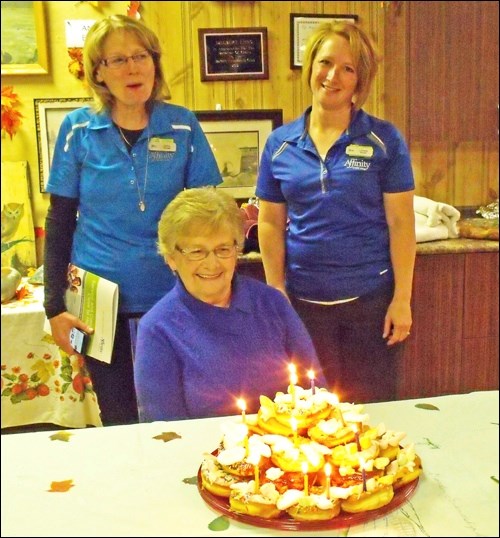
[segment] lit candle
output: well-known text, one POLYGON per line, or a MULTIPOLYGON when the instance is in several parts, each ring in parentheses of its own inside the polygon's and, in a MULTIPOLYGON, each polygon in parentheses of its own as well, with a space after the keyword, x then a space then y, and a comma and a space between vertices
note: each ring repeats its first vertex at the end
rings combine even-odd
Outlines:
POLYGON ((260 482, 259 469, 259 465, 254 465, 254 493, 258 493, 260 489, 260 482))
POLYGON ((331 482, 330 484, 330 479, 332 468, 330 463, 326 463, 324 467, 324 471, 326 479, 325 489, 326 491, 326 495, 327 499, 330 499, 330 488, 331 482))
POLYGON ((304 477, 304 496, 308 496, 309 494, 308 472, 308 466, 307 462, 303 462, 302 465, 302 470, 304 477))
POLYGON ((296 400, 295 389, 295 385, 297 384, 298 380, 297 374, 296 371, 296 366, 292 363, 288 366, 290 373, 290 382, 289 393, 291 394, 292 400, 292 406, 295 407, 296 400))
POLYGON ((297 420, 295 417, 291 417, 290 422, 291 427, 293 434, 293 438, 294 446, 297 447, 298 445, 297 424, 297 420))
POLYGON ((310 380, 310 383, 312 395, 316 394, 315 393, 315 375, 313 369, 309 370, 307 374, 310 380))
POLYGON ((246 404, 245 400, 240 398, 240 399, 237 400, 237 404, 240 410, 241 410, 241 414, 242 422, 244 423, 246 422, 246 418, 245 414, 246 410, 246 404))
POLYGON ((297 384, 298 380, 297 375, 293 372, 290 376, 290 393, 292 397, 292 407, 295 407, 296 403, 296 396, 295 385, 297 384))

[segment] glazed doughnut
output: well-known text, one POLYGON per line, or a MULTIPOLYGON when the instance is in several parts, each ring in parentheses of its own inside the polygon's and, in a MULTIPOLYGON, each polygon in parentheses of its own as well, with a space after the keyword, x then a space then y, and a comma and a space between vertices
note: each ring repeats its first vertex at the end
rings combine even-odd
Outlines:
POLYGON ((350 513, 358 513, 378 509, 390 503, 394 496, 394 491, 392 485, 386 485, 377 488, 371 491, 367 491, 353 494, 345 500, 341 501, 341 507, 343 511, 350 513))
POLYGON ((218 496, 226 497, 230 497, 230 486, 239 480, 231 474, 227 473, 217 461, 215 457, 211 454, 206 454, 203 462, 201 466, 201 474, 202 484, 205 489, 218 496))
POLYGON ((255 483, 253 480, 247 483, 241 483, 234 484, 231 488, 229 499, 229 503, 231 510, 238 513, 251 515, 267 519, 273 519, 279 517, 282 511, 275 505, 280 495, 272 483, 266 483, 261 486, 258 493, 254 493, 255 483))
POLYGON ((340 499, 328 499, 323 495, 312 494, 305 497, 302 491, 293 490, 289 490, 278 500, 278 506, 282 508, 286 507, 286 511, 293 519, 301 521, 315 521, 330 520, 339 514, 341 509, 341 503, 340 499))

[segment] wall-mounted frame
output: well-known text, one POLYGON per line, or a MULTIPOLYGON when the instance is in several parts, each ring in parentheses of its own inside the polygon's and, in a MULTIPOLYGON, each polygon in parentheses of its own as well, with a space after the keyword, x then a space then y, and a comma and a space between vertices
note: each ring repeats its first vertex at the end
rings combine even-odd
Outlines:
POLYGON ((42 98, 40 99, 34 99, 34 106, 39 166, 39 182, 40 192, 45 192, 45 188, 48 180, 56 139, 62 122, 65 116, 71 111, 90 103, 92 98, 42 98))
POLYGON ((282 109, 266 109, 260 110, 194 111, 211 146, 224 182, 217 188, 223 188, 237 199, 247 199, 254 196, 260 160, 265 143, 271 131, 282 125, 283 119, 282 109))
POLYGON ((262 27, 254 28, 202 28, 198 29, 201 76, 201 81, 217 81, 259 79, 269 79, 268 59, 267 28, 262 27))
POLYGON ((290 13, 290 69, 301 69, 303 61, 303 56, 308 38, 313 31, 321 24, 330 21, 336 21, 336 20, 356 23, 358 20, 358 15, 349 15, 307 14, 290 13))
POLYGON ((20 2, 14 1, 1 1, 1 14, 2 18, 1 33, 2 48, 1 53, 1 75, 31 75, 48 74, 47 38, 44 13, 43 1, 24 1, 20 2))

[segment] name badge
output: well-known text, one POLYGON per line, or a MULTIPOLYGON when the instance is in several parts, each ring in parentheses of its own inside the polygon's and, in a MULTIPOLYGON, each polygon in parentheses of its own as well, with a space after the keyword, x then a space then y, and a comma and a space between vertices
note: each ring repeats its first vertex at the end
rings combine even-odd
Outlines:
POLYGON ((152 137, 149 142, 148 149, 152 151, 175 152, 176 150, 176 144, 174 139, 161 138, 157 137, 152 137))
POLYGON ((350 144, 346 149, 346 154, 353 157, 357 157, 372 158, 374 150, 372 146, 363 146, 354 144, 350 144))

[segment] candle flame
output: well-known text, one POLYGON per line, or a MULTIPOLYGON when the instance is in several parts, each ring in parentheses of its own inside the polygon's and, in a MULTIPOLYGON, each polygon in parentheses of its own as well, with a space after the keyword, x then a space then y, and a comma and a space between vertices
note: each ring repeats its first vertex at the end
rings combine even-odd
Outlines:
POLYGON ((294 432, 296 432, 297 428, 298 425, 297 420, 295 417, 291 417, 290 422, 291 427, 294 432))
POLYGON ((290 376, 290 383, 293 385, 297 384, 298 380, 297 374, 293 373, 290 376))
POLYGON ((302 462, 301 467, 302 465, 302 472, 303 474, 307 474, 308 472, 308 463, 306 462, 302 462))
POLYGON ((292 363, 290 363, 288 367, 289 371, 291 374, 295 374, 296 372, 296 365, 292 363))
POLYGON ((315 378, 315 374, 313 370, 311 368, 307 373, 308 376, 310 380, 314 380, 315 378))
POLYGON ((240 410, 242 411, 246 411, 246 403, 244 399, 241 398, 237 400, 237 404, 240 410))
POLYGON ((329 477, 331 476, 332 468, 330 463, 326 463, 324 467, 324 471, 326 476, 329 477))

